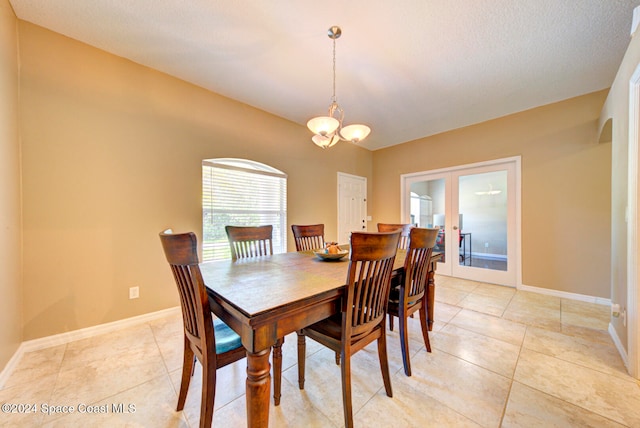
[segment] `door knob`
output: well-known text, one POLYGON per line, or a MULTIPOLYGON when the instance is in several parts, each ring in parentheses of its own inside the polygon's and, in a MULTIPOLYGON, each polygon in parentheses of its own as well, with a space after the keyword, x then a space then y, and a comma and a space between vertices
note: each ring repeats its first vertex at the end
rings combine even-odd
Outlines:
POLYGON ((458 227, 457 226, 453 226, 453 230, 458 230, 458 227))

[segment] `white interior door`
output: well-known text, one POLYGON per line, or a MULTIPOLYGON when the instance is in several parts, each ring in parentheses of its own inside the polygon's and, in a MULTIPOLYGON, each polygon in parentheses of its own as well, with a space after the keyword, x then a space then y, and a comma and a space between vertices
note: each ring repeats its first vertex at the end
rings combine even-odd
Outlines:
POLYGON ((444 252, 444 262, 438 264, 437 273, 462 278, 516 287, 520 263, 519 238, 519 198, 518 187, 519 157, 492 162, 462 166, 449 169, 406 175, 402 177, 402 215, 405 222, 410 222, 422 227, 437 227, 441 229, 435 249, 444 252))
POLYGON ((350 233, 353 231, 367 231, 367 226, 366 218, 367 216, 367 178, 343 173, 338 173, 338 242, 342 244, 350 243, 350 233))

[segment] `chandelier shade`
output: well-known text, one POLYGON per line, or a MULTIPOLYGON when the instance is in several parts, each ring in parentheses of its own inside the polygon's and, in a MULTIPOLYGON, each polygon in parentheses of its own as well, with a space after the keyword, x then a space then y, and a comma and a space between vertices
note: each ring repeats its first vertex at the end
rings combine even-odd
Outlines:
POLYGON ((325 136, 317 134, 312 137, 312 141, 318 146, 322 148, 329 148, 336 144, 340 139, 339 135, 325 136))
POLYGON ((340 37, 342 32, 339 26, 332 26, 328 31, 328 37, 333 40, 333 92, 332 101, 329 107, 327 116, 319 116, 311 119, 306 123, 309 130, 315 134, 312 138, 313 142, 320 147, 325 148, 333 147, 340 139, 354 143, 360 142, 368 136, 370 132, 370 128, 365 125, 358 124, 343 126, 344 111, 337 103, 336 93, 335 89, 336 85, 335 73, 336 57, 335 53, 336 39, 340 37))
POLYGON ((336 119, 332 117, 324 116, 316 117, 308 121, 307 126, 313 133, 321 136, 325 136, 333 133, 337 130, 341 123, 336 119))
POLYGON ((342 139, 356 143, 364 139, 368 136, 370 132, 370 128, 365 125, 356 124, 343 127, 340 131, 340 135, 342 139))

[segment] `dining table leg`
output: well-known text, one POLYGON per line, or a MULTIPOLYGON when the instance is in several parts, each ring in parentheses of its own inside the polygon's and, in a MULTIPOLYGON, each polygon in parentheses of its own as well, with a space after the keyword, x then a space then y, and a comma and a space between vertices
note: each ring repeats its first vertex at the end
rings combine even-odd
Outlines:
POLYGON ((427 294, 427 316, 428 330, 432 331, 434 319, 434 311, 435 289, 435 266, 428 270, 427 294))
POLYGON ((269 398, 271 385, 270 366, 269 360, 270 352, 270 348, 255 353, 247 352, 247 365, 246 396, 247 426, 251 428, 267 428, 268 426, 270 399, 269 398))

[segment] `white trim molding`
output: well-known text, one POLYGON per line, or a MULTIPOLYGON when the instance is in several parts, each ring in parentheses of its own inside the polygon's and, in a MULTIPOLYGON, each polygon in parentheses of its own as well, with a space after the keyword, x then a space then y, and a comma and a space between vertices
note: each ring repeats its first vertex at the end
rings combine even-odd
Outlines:
POLYGON ((603 305, 611 306, 611 299, 568 292, 556 290, 537 287, 525 285, 520 285, 516 288, 521 291, 525 291, 568 299, 603 305))
POLYGON ((0 388, 1 390, 21 360, 24 354, 30 352, 40 350, 107 333, 120 330, 124 328, 144 323, 182 312, 180 306, 175 307, 112 322, 72 331, 45 337, 22 342, 10 360, 0 373, 0 388))
POLYGON ((627 229, 627 252, 626 257, 627 271, 627 349, 629 362, 628 371, 635 379, 640 379, 640 331, 639 302, 638 263, 640 263, 640 252, 638 238, 638 202, 640 198, 638 180, 640 176, 639 163, 640 126, 639 118, 640 114, 640 64, 630 78, 629 87, 629 125, 628 144, 627 209, 626 213, 627 229))
POLYGON ((615 346, 619 353, 627 370, 630 371, 629 362, 629 357, 626 350, 623 345, 620 339, 614 326, 610 323, 608 329, 608 331, 613 341, 615 346))

